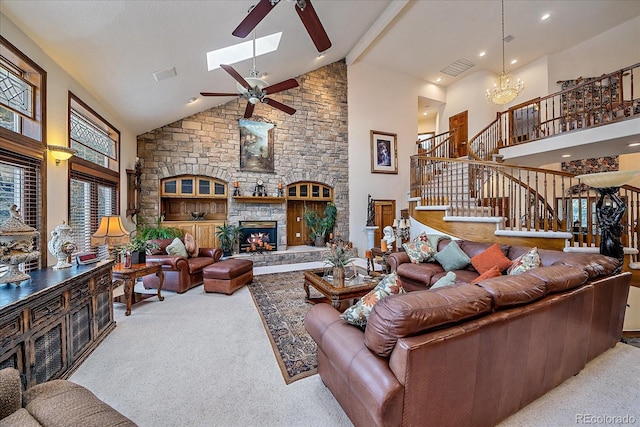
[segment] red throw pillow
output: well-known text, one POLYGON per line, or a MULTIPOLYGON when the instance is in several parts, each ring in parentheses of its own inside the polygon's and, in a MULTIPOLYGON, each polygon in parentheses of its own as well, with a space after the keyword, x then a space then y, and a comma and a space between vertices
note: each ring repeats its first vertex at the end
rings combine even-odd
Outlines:
POLYGON ((475 269, 477 271, 481 274, 485 273, 493 267, 497 267, 500 272, 510 267, 513 262, 505 256, 497 243, 495 243, 479 254, 471 258, 471 263, 475 269))
POLYGON ((481 281, 489 278, 501 276, 501 271, 497 268, 499 267, 495 266, 483 273, 471 282, 473 284, 477 283, 481 281))

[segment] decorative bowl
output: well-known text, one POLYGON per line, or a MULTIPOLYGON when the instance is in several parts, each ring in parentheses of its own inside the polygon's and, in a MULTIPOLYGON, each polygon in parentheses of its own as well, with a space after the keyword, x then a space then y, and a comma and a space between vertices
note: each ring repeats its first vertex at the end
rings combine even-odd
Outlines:
POLYGON ((640 171, 630 170, 632 171, 622 171, 604 172, 580 175, 576 176, 576 178, 581 180, 581 182, 591 187, 598 188, 619 187, 623 185, 640 173, 640 171))
POLYGON ((193 219, 197 220, 200 219, 204 218, 206 212, 194 211, 196 212, 190 212, 193 219))

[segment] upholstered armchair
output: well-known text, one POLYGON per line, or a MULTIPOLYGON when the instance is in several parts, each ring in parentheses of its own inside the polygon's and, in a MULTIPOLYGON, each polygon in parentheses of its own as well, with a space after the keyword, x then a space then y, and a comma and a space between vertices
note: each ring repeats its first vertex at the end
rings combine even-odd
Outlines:
MULTIPOLYGON (((218 261, 222 255, 222 251, 217 248, 199 248, 194 256, 172 255, 166 254, 167 247, 172 243, 173 239, 155 239, 148 242, 155 243, 158 247, 153 250, 152 254, 145 257, 147 262, 161 263, 164 274, 163 290, 170 290, 179 293, 184 293, 189 289, 203 283, 203 275, 202 271, 205 267, 218 261)), ((157 275, 150 275, 143 277, 144 287, 148 289, 158 287, 159 281, 157 275)))

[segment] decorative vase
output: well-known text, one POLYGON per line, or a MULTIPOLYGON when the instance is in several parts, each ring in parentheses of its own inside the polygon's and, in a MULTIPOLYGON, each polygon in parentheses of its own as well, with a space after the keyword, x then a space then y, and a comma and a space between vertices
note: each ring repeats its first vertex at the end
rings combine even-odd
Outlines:
POLYGON ((0 266, 7 266, 7 271, 0 278, 0 284, 11 283, 18 285, 23 281, 30 279, 30 276, 19 269, 20 264, 38 259, 41 253, 35 249, 35 238, 40 234, 35 228, 25 225, 15 204, 10 207, 10 216, 0 228, 0 266))
POLYGON ((62 224, 58 225, 51 233, 51 238, 48 244, 48 249, 51 254, 57 258, 57 263, 53 267, 54 270, 63 269, 71 267, 72 265, 68 260, 68 249, 71 250, 71 254, 75 249, 75 246, 72 241, 72 228, 63 221, 62 224))
POLYGON ((344 267, 335 267, 334 265, 333 270, 333 282, 335 287, 342 287, 344 286, 345 278, 345 271, 344 267))
POLYGON ((326 241, 324 236, 316 236, 314 243, 316 247, 323 247, 326 245, 326 241))

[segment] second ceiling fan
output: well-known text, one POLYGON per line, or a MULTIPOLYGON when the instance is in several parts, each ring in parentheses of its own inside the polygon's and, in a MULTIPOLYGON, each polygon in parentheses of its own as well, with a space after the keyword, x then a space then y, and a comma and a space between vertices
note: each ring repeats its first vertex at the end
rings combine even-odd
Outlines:
POLYGON ((238 96, 248 101, 243 118, 250 118, 253 114, 256 104, 260 103, 264 103, 282 111, 292 116, 296 111, 295 109, 272 99, 267 96, 269 95, 300 86, 297 81, 292 78, 269 86, 266 81, 258 76, 258 72, 255 65, 256 56, 255 49, 255 33, 254 31, 253 46, 253 67, 248 78, 243 78, 232 66, 220 63, 220 67, 233 77, 237 82, 238 93, 199 92, 203 96, 238 96))

